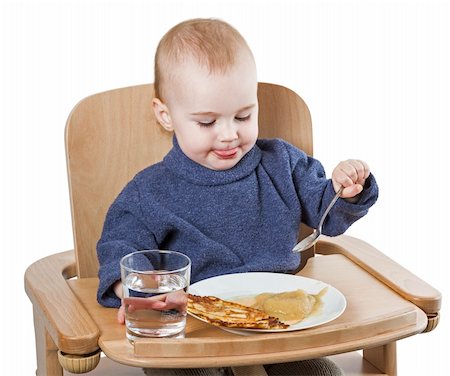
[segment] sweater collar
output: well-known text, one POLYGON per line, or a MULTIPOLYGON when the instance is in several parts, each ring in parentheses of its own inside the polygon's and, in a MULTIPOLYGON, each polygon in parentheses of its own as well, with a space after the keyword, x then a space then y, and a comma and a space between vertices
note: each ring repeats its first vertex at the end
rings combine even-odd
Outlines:
POLYGON ((208 185, 210 186, 228 184, 241 179, 249 175, 255 170, 261 159, 261 151, 256 144, 234 167, 227 170, 215 170, 209 169, 193 161, 183 153, 174 135, 173 140, 173 147, 165 157, 162 164, 169 169, 174 174, 194 184, 201 185, 208 185))

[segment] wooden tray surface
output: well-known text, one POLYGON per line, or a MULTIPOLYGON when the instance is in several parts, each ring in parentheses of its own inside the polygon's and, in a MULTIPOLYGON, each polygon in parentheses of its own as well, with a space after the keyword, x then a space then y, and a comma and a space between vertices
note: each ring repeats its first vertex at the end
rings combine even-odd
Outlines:
POLYGON ((411 303, 401 297, 388 287, 342 255, 329 255, 313 257, 298 275, 320 280, 334 286, 343 293, 347 300, 347 307, 344 313, 334 321, 313 328, 283 333, 262 333, 257 335, 245 336, 228 332, 188 316, 185 339, 145 339, 136 341, 133 346, 126 338, 124 326, 117 323, 117 310, 102 307, 96 302, 97 278, 71 279, 68 283, 90 314, 100 330, 99 344, 103 352, 112 359, 124 364, 139 366, 176 368, 181 367, 207 367, 256 364, 299 360, 340 353, 378 345, 409 336, 423 331, 427 324, 427 318, 424 312, 411 303))

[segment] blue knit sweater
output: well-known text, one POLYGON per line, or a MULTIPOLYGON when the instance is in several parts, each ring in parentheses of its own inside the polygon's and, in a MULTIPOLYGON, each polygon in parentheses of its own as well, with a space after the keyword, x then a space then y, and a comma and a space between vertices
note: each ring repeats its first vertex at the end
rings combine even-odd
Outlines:
MULTIPOLYGON (((335 194, 331 181, 325 177, 324 169, 320 163, 291 145, 279 139, 261 140, 232 169, 221 171, 210 170, 190 160, 182 151, 174 137, 174 145, 163 161, 143 170, 125 187, 108 211, 102 235, 97 245, 99 264, 99 277, 98 302, 104 306, 118 307, 121 303, 110 287, 120 278, 119 260, 125 255, 135 250, 152 249, 167 249, 179 251, 188 255, 192 261, 191 282, 222 274, 256 271, 291 272, 299 266, 300 256, 290 251, 297 241, 300 221, 316 229, 322 213, 335 194)), ((365 215, 378 196, 378 189, 374 178, 370 174, 357 204, 339 199, 324 223, 323 234, 334 236, 342 233, 355 221, 365 215)))

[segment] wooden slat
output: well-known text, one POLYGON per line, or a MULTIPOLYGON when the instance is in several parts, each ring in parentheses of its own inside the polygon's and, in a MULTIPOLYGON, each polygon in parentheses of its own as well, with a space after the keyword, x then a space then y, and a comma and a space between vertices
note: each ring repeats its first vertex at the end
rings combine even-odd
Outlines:
POLYGON ((79 102, 72 111, 66 124, 66 144, 67 164, 72 212, 72 219, 77 260, 78 276, 82 278, 96 275, 98 268, 95 246, 99 238, 107 209, 128 181, 140 170, 161 160, 171 146, 171 136, 163 131, 154 118, 151 104, 152 92, 152 84, 125 88, 113 90, 93 95, 79 102))

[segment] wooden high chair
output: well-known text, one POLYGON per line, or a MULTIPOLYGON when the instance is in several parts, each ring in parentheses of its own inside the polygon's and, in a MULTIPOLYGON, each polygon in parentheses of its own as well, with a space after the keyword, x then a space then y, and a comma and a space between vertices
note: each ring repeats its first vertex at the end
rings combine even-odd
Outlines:
MULTIPOLYGON (((58 253, 37 261, 28 268, 25 274, 25 289, 33 305, 37 361, 37 375, 63 375, 63 368, 73 372, 89 372, 96 367, 102 351, 106 356, 91 374, 143 375, 141 367, 174 368, 231 366, 236 374, 265 373, 261 364, 276 363, 330 356, 346 373, 354 375, 396 374, 396 340, 416 334, 433 330, 438 323, 441 297, 439 292, 363 241, 345 235, 319 241, 303 260, 303 268, 298 274, 326 282, 340 290, 347 298, 347 307, 344 313, 334 321, 309 329, 285 333, 270 333, 253 336, 239 336, 188 317, 185 339, 146 339, 131 345, 125 337, 125 327, 116 323, 117 310, 100 306, 96 301, 98 261, 96 255, 96 243, 99 238, 107 209, 126 183, 140 170, 162 159, 171 147, 172 137, 157 124, 151 106, 153 85, 142 85, 103 92, 86 98, 76 105, 69 117, 66 128, 66 148, 74 237, 74 250, 58 253), (354 350, 362 350, 363 356, 354 350)), ((312 131, 309 110, 301 98, 289 89, 275 85, 260 83, 258 87, 260 138, 283 138, 312 155, 312 131)))

